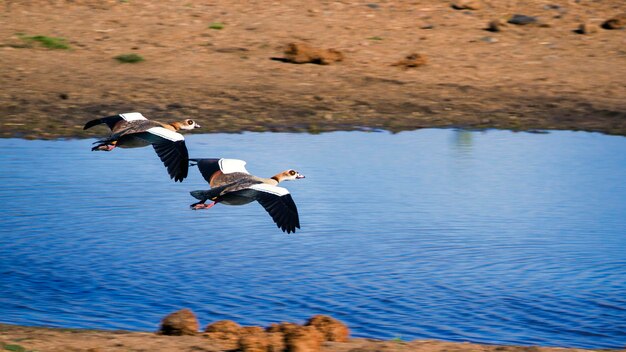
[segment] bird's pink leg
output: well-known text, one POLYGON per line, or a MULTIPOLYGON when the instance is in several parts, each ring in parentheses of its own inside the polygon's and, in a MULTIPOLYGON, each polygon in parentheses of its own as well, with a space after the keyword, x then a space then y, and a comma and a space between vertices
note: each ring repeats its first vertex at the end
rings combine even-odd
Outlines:
POLYGON ((211 202, 213 203, 207 204, 202 203, 194 204, 192 207, 193 210, 208 209, 212 207, 217 203, 215 202, 211 202))

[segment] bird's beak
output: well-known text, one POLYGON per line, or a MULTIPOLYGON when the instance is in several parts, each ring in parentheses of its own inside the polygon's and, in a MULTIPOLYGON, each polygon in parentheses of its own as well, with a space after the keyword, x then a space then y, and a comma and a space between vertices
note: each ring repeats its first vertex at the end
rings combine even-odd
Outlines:
POLYGON ((296 179, 300 179, 305 178, 305 176, 301 174, 298 173, 296 176, 296 179))
POLYGON ((200 125, 196 123, 195 126, 195 128, 200 128, 201 126, 200 125))

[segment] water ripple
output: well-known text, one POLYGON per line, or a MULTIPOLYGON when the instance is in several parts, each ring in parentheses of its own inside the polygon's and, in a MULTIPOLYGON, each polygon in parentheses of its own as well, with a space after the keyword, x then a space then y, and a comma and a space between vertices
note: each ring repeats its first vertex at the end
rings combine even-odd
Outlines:
POLYGON ((203 179, 193 171, 183 184, 171 183, 151 148, 100 153, 89 152, 91 140, 55 142, 0 139, 0 185, 0 321, 20 324, 152 331, 164 315, 185 306, 195 310, 203 324, 220 319, 233 319, 243 324, 266 324, 279 321, 303 321, 314 314, 329 314, 347 322, 356 336, 383 338, 426 338, 487 343, 612 348, 626 346, 626 196, 626 142, 624 138, 585 133, 555 132, 548 135, 514 134, 507 132, 469 133, 450 130, 427 130, 395 134, 375 133, 197 135, 188 137, 189 148, 202 157, 234 157, 249 160, 248 169, 262 176, 296 166, 308 179, 288 184, 301 213, 302 231, 295 235, 280 234, 260 206, 216 207, 205 213, 188 211, 189 190, 207 187, 203 179), (297 144, 298 148, 278 148, 274 146, 297 144))

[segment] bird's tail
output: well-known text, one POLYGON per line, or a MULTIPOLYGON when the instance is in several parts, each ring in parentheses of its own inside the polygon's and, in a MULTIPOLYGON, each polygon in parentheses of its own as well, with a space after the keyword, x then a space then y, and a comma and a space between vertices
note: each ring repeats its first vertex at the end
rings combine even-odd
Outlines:
POLYGON ((211 192, 206 190, 194 190, 196 191, 191 191, 190 194, 195 198, 199 200, 204 201, 210 198, 211 194, 211 192))

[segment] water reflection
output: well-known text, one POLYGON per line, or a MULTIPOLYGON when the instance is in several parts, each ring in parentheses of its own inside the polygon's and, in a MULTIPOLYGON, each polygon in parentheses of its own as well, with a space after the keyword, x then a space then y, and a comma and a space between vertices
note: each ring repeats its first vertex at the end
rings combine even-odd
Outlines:
POLYGON ((453 144, 456 150, 461 154, 470 154, 473 144, 473 136, 479 132, 475 132, 464 130, 454 130, 453 139, 453 144))

